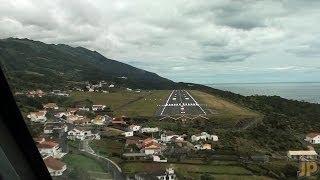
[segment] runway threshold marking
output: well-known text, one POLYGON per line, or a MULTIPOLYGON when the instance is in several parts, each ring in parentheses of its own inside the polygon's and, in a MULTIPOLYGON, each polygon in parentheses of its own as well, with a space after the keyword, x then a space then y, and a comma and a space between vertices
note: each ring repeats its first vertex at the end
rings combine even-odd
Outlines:
POLYGON ((195 102, 196 106, 198 106, 205 115, 206 115, 206 113, 198 103, 189 93, 188 91, 184 91, 190 96, 188 97, 192 97, 190 98, 195 102))
POLYGON ((173 90, 167 100, 166 103, 163 108, 160 114, 161 115, 162 115, 165 109, 168 105, 168 103, 171 98, 171 97, 175 90, 173 90))

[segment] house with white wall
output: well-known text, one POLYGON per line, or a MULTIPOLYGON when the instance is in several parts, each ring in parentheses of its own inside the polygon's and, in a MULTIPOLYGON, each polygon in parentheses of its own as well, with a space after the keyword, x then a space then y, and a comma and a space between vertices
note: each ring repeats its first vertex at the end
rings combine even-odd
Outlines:
POLYGON ((305 141, 306 141, 312 144, 320 144, 320 133, 310 133, 306 135, 305 141))
POLYGON ((131 137, 135 134, 134 133, 133 131, 127 131, 129 132, 125 132, 122 134, 126 137, 131 137))
POLYGON ((141 126, 137 125, 133 125, 135 124, 131 125, 128 127, 129 131, 131 131, 135 132, 140 130, 141 128, 141 126))
POLYGON ((191 136, 191 141, 194 142, 201 140, 207 141, 208 140, 214 141, 218 141, 218 136, 214 135, 211 135, 206 132, 201 132, 200 134, 196 134, 191 136))
POLYGON ((58 143, 54 141, 50 140, 46 140, 44 141, 36 144, 36 145, 41 155, 45 157, 47 156, 51 156, 55 158, 60 158, 67 154, 62 152, 58 143))
POLYGON ((143 133, 150 133, 159 132, 159 128, 157 127, 144 127, 140 129, 140 132, 143 133))
POLYGON ((30 112, 29 115, 26 116, 33 122, 45 122, 47 120, 46 115, 47 111, 43 110, 42 111, 34 112, 30 112))
POLYGON ((165 142, 169 142, 174 140, 178 140, 183 141, 184 139, 182 135, 178 135, 173 132, 170 131, 162 134, 161 135, 161 141, 165 142))

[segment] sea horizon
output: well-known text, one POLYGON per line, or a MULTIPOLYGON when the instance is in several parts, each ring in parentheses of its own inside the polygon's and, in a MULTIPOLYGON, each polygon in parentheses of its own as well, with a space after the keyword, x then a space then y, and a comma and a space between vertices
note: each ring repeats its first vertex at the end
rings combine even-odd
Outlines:
POLYGON ((217 89, 224 90, 239 94, 246 96, 256 95, 279 96, 291 100, 306 101, 304 102, 316 103, 320 104, 320 82, 260 82, 258 83, 220 83, 206 84, 206 85, 217 89))

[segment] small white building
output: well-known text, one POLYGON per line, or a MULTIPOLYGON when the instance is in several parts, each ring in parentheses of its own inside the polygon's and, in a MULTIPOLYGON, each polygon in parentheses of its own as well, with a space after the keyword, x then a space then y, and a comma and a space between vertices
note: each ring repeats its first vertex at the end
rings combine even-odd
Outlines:
POLYGON ((141 126, 137 125, 130 125, 128 128, 129 130, 135 132, 140 130, 141 128, 141 126))
POLYGON ((306 141, 312 144, 320 144, 320 133, 310 133, 306 135, 305 141, 306 141))
POLYGON ((147 155, 159 154, 161 152, 161 148, 160 144, 156 143, 157 142, 153 142, 149 144, 142 149, 143 152, 147 155))
POLYGON ((46 123, 44 126, 44 134, 50 134, 54 132, 54 131, 67 132, 68 126, 66 124, 58 123, 46 123))
POLYGON ((58 143, 54 141, 46 141, 46 140, 37 144, 36 145, 41 155, 45 157, 46 156, 51 156, 55 158, 59 158, 63 157, 66 153, 62 153, 61 149, 60 148, 58 143))
POLYGON ((153 161, 156 162, 167 162, 167 159, 166 158, 162 159, 161 158, 160 156, 155 155, 151 156, 153 157, 153 161))
POLYGON ((92 105, 92 110, 95 111, 101 111, 105 109, 107 107, 104 105, 92 105))
POLYGON ((34 112, 30 112, 28 116, 27 116, 31 121, 36 122, 45 122, 47 120, 46 115, 47 111, 43 110, 43 111, 34 112))
POLYGON ((109 87, 110 88, 114 88, 116 86, 114 84, 110 84, 109 87))
POLYGON ((299 151, 288 151, 287 156, 289 158, 295 160, 313 160, 317 159, 318 155, 316 151, 312 150, 303 150, 299 151))
POLYGON ((126 137, 132 137, 134 135, 133 131, 127 131, 129 132, 125 132, 122 134, 126 137))
POLYGON ((57 159, 54 158, 50 156, 44 158, 44 162, 51 176, 61 176, 63 173, 67 168, 66 164, 57 159))
POLYGON ((159 128, 157 127, 143 127, 145 128, 141 128, 140 131, 142 133, 150 133, 159 132, 159 128))
POLYGON ((201 132, 200 134, 192 135, 191 137, 191 141, 194 142, 201 140, 203 140, 208 141, 206 140, 218 141, 218 136, 214 135, 211 135, 206 132, 201 132))
POLYGON ((58 118, 62 118, 63 116, 67 116, 68 115, 67 112, 59 112, 54 115, 54 116, 58 118))
MULTIPOLYGON (((73 140, 77 139, 81 140, 85 140, 84 139, 92 137, 92 133, 91 130, 86 130, 78 128, 75 128, 73 129, 69 131, 68 131, 67 135, 68 134, 67 138, 73 140)), ((94 139, 96 139, 95 137, 94 139)), ((100 137, 99 138, 100 140, 100 137)))
POLYGON ((169 142, 175 140, 182 141, 185 139, 180 135, 178 135, 172 132, 167 132, 162 134, 161 135, 161 141, 165 142, 169 142))

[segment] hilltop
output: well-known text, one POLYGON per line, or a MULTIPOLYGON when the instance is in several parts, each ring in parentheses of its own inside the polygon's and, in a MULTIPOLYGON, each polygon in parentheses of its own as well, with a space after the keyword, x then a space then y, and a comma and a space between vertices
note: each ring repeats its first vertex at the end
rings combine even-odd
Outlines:
POLYGON ((0 40, 0 64, 13 87, 26 88, 63 88, 66 86, 71 86, 86 81, 91 81, 104 80, 119 83, 131 88, 152 89, 166 89, 171 88, 175 83, 154 73, 150 72, 107 58, 95 51, 92 51, 82 47, 73 47, 62 44, 46 44, 42 42, 25 39, 8 38, 0 40))

